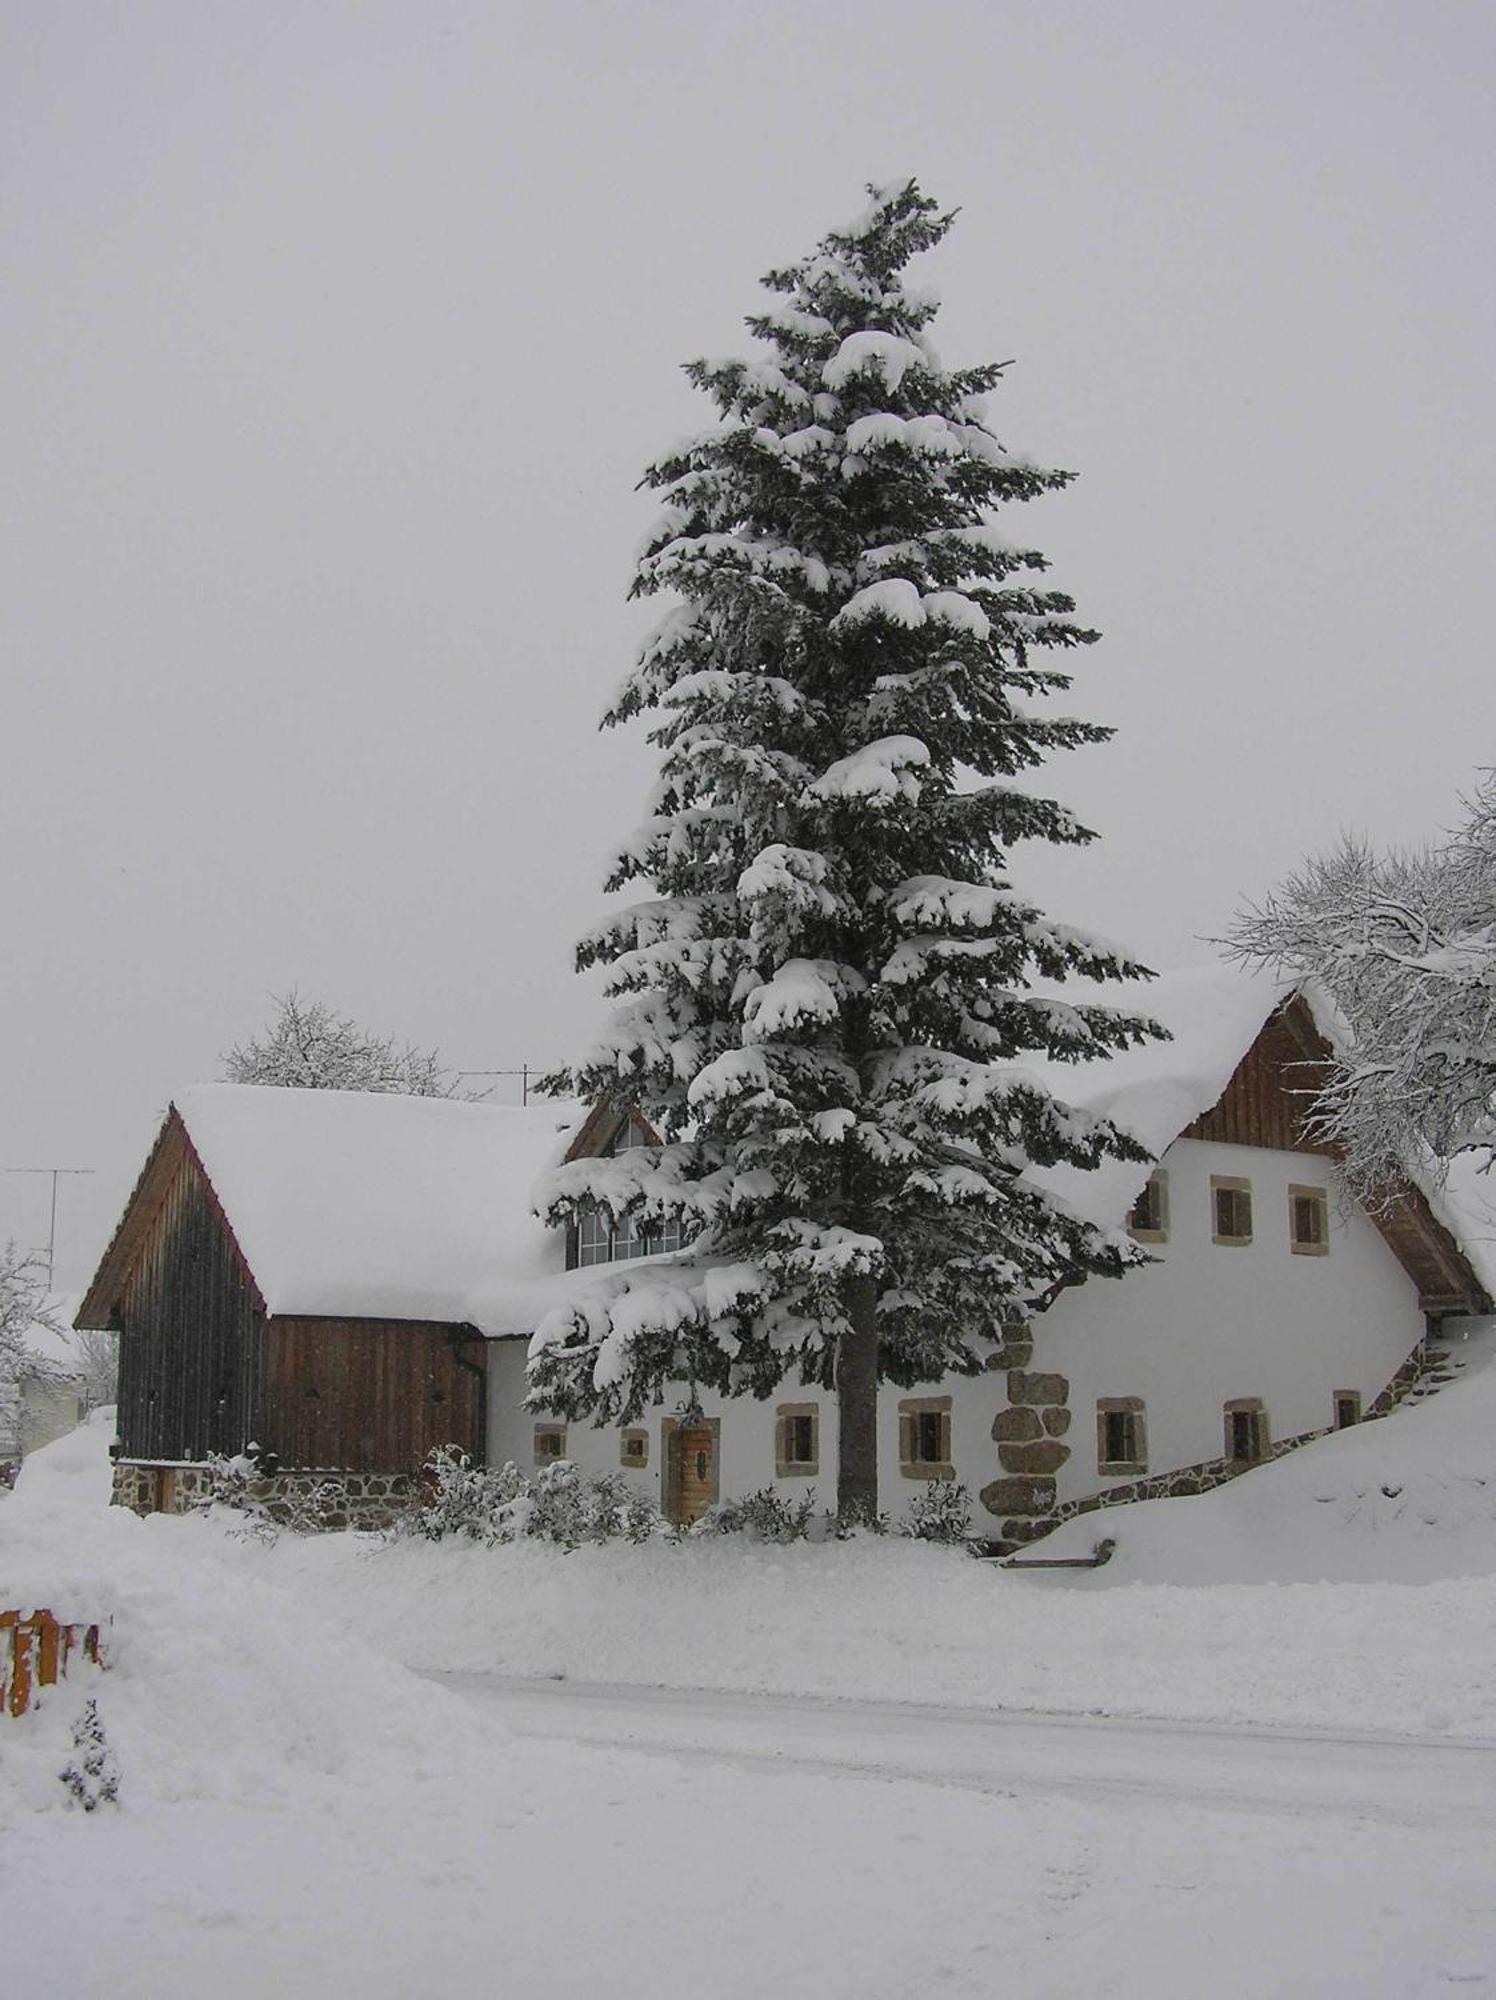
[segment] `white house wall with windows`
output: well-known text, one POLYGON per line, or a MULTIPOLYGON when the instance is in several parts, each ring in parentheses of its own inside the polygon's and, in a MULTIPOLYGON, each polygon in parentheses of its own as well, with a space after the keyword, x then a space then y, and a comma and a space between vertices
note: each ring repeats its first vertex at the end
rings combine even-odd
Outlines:
MULTIPOLYGON (((1008 1331, 981 1374, 881 1394, 881 1504, 895 1516, 933 1479, 955 1477, 972 1491, 978 1525, 996 1540, 1021 1541, 1101 1496, 1190 1489, 1307 1435, 1372 1412, 1420 1340, 1427 1319, 1488 1310, 1491 1284, 1466 1224, 1415 1189, 1373 1219, 1345 1197, 1332 1158, 1302 1140, 1299 1096, 1335 1027, 1312 997, 1226 967, 1162 978, 1145 998, 1175 1038, 1093 1064, 1037 1069, 1057 1095, 1112 1116, 1135 1133, 1157 1163, 1047 1172, 1048 1190, 1106 1230, 1129 1230, 1152 1261, 1119 1281, 1091 1279, 1008 1331)), ((167 1124, 217 1226, 237 1282, 271 1332, 295 1322, 297 1369, 260 1368, 256 1422, 299 1435, 345 1390, 375 1427, 425 1390, 424 1438, 462 1390, 471 1447, 527 1467, 565 1456, 590 1469, 618 1471, 679 1520, 766 1486, 834 1503, 837 1436, 832 1394, 791 1379, 768 1402, 708 1397, 687 1417, 684 1385, 629 1427, 564 1424, 524 1408, 527 1341, 547 1311, 586 1292, 591 1274, 638 1256, 675 1254, 676 1242, 584 1220, 572 1234, 544 1226, 530 1206, 537 1180, 562 1160, 650 1143, 648 1127, 606 1106, 501 1107, 395 1096, 213 1084, 185 1094, 167 1124), (429 1381, 385 1369, 350 1386, 346 1354, 430 1349, 429 1381)), ((148 1233, 175 1213, 149 1160, 124 1221, 148 1233)), ((163 1335, 146 1389, 173 1407, 192 1358, 163 1335)), ((214 1337, 237 1356, 239 1292, 227 1287, 214 1337)), ((190 1314, 181 1324, 197 1340, 205 1325, 190 1314)))
MULTIPOLYGON (((995 1351, 984 1374, 880 1394, 881 1504, 896 1516, 930 1478, 956 1477, 972 1491, 978 1525, 999 1540, 1025 1540, 1076 1508, 1143 1491, 1192 1491, 1304 1437, 1373 1412, 1424 1337, 1429 1318, 1485 1310, 1489 1298, 1478 1270, 1424 1194, 1410 1190, 1392 1214, 1374 1220, 1347 1195, 1331 1156, 1306 1144, 1299 1129, 1305 1091, 1335 1027, 1323 1002, 1237 969, 1212 966, 1159 979, 1144 1000, 1174 1037, 1099 1063, 1041 1067, 1055 1093, 1119 1119, 1156 1155, 1156 1168, 1113 1162, 1092 1174, 1058 1168, 1043 1176, 1051 1192, 1106 1229, 1126 1230, 1152 1261, 1118 1281, 1094 1279, 1065 1293, 995 1351)), ((835 1493, 836 1419, 833 1395, 789 1381, 766 1404, 702 1394, 700 1418, 683 1431, 683 1402, 670 1400, 628 1429, 539 1423, 524 1407, 524 1343, 513 1340, 490 1349, 489 1457, 527 1464, 565 1455, 589 1470, 620 1471, 677 1517, 691 1518, 714 1499, 772 1486, 790 1498, 814 1485, 829 1506, 835 1493)))

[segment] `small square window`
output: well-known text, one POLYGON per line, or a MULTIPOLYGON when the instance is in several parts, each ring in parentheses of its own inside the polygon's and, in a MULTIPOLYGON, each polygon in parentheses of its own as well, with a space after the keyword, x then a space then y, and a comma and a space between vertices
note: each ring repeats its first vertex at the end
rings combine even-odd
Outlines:
POLYGON ((1294 1185, 1289 1188, 1289 1206, 1291 1249, 1294 1255, 1328 1255, 1329 1244, 1328 1194, 1324 1188, 1294 1185))
POLYGON ((1168 1231, 1167 1172, 1160 1171, 1153 1174, 1138 1195, 1129 1216, 1128 1227, 1130 1234, 1138 1241, 1161 1243, 1167 1241, 1168 1231))
POLYGON ((1259 1399, 1241 1399, 1225 1406, 1225 1455, 1229 1460, 1243 1464, 1257 1463, 1268 1457, 1269 1443, 1267 1415, 1259 1399))
POLYGON ((533 1447, 535 1463, 540 1464, 560 1460, 566 1456, 566 1429, 564 1425, 538 1424, 534 1427, 533 1447))
POLYGON ((639 1427, 623 1430, 620 1436, 620 1463, 626 1467, 638 1469, 647 1467, 649 1452, 649 1436, 647 1430, 639 1427))
POLYGON ((1252 1237, 1252 1214, 1250 1181, 1233 1177, 1211 1176, 1213 1240, 1217 1245, 1240 1246, 1250 1244, 1252 1237))
POLYGON ((776 1413, 776 1475, 780 1477, 810 1476, 819 1471, 819 1411, 817 1405, 811 1403, 781 1404, 776 1413))
POLYGON ((901 1472, 906 1477, 932 1479, 955 1477, 951 1454, 950 1397, 906 1399, 899 1404, 899 1429, 901 1472))
POLYGON ((1361 1421, 1361 1395, 1357 1392, 1336 1392, 1334 1399, 1334 1416, 1336 1429, 1347 1428, 1361 1421))
POLYGON ((1144 1406, 1140 1398, 1101 1399, 1097 1406, 1097 1436, 1098 1470, 1104 1474, 1138 1474, 1147 1471, 1147 1455, 1144 1406))

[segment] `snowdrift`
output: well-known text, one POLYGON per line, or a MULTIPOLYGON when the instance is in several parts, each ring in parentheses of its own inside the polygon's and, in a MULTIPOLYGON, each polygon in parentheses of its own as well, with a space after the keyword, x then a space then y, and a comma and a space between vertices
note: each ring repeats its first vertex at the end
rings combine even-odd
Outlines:
POLYGON ((1454 1380, 1427 1398, 1406 1403, 1387 1417, 1328 1435, 1201 1496, 1138 1502, 1077 1516, 1031 1552, 1046 1557, 1084 1556, 1105 1535, 1117 1543, 1110 1565, 1094 1574, 1093 1587, 1103 1589, 1138 1581, 1178 1584, 1258 1582, 1433 1582, 1440 1578, 1496 1576, 1496 1320, 1482 1319, 1448 1344, 1454 1380))

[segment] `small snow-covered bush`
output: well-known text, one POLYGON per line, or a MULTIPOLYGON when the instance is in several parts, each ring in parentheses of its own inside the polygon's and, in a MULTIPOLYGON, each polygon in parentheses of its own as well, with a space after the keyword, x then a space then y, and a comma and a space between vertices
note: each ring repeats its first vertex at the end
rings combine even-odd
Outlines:
POLYGON ((905 1516, 898 1526, 897 1532, 905 1537, 944 1544, 964 1543, 970 1537, 971 1501, 969 1492, 965 1485, 950 1479, 932 1480, 910 1503, 905 1516))
POLYGON ((266 1470, 254 1445, 235 1455, 209 1454, 204 1463, 204 1484, 189 1504, 191 1511, 204 1512, 224 1506, 245 1517, 242 1533, 272 1543, 283 1529, 298 1533, 314 1533, 324 1530, 328 1514, 336 1512, 343 1496, 337 1479, 322 1480, 311 1486, 288 1481, 276 1490, 273 1507, 257 1487, 267 1480, 266 1470))
POLYGON ((586 1475, 568 1459, 545 1465, 531 1479, 511 1462, 493 1469, 474 1466, 467 1454, 451 1446, 432 1452, 425 1467, 425 1493, 397 1530, 435 1540, 458 1536, 491 1546, 524 1538, 540 1539, 568 1549, 619 1538, 637 1543, 671 1532, 659 1511, 632 1491, 621 1474, 586 1475))
POLYGON ((720 1502, 701 1517, 692 1530, 693 1534, 742 1533, 752 1541, 786 1543, 808 1538, 817 1519, 813 1489, 807 1490, 798 1502, 792 1504, 771 1488, 765 1488, 743 1497, 720 1502))
POLYGON ((203 1483, 188 1503, 190 1511, 204 1513, 218 1507, 225 1507, 245 1516, 244 1532, 273 1539, 277 1530, 262 1499, 252 1491, 252 1485, 260 1476, 256 1459, 250 1451, 231 1455, 210 1453, 203 1464, 203 1483))
POLYGON ((102 1803, 117 1803, 120 1778, 113 1752, 106 1737, 95 1698, 89 1698, 72 1731, 73 1756, 59 1776, 71 1799, 86 1812, 92 1812, 102 1803))
POLYGON ((513 1538, 522 1528, 515 1518, 516 1503, 528 1503, 530 1483, 511 1462, 495 1469, 474 1465, 469 1455, 452 1445, 432 1450, 424 1466, 421 1496, 397 1525, 395 1533, 431 1539, 463 1538, 486 1543, 513 1538))

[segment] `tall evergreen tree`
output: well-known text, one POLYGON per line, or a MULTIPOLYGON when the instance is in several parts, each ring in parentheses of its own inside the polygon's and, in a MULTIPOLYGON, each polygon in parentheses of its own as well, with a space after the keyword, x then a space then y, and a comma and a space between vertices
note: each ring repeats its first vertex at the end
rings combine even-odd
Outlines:
POLYGON ((1025 838, 1078 844, 1093 837, 1060 805, 1010 782, 1055 750, 1105 739, 1109 730, 1029 707, 1070 684, 1048 659, 1098 636, 1071 621, 1072 600, 1032 582, 1045 559, 988 524, 988 510, 1062 487, 1072 477, 1009 454, 986 426, 984 401, 1001 367, 944 368, 927 336, 937 306, 900 276, 911 257, 939 242, 953 221, 911 181, 873 190, 864 215, 764 282, 780 301, 747 322, 767 351, 757 359, 689 363, 687 375, 717 403, 719 424, 647 471, 665 506, 640 559, 632 594, 676 593, 604 723, 653 712, 662 770, 645 822, 621 849, 608 888, 647 890, 580 943, 578 966, 606 962, 617 1006, 601 1039, 558 1085, 642 1110, 664 1143, 559 1169, 543 1197, 553 1222, 595 1208, 646 1231, 675 1218, 696 1237, 680 1258, 589 1270, 587 1292, 538 1328, 529 1360, 532 1402, 570 1414, 629 1421, 671 1380, 766 1397, 790 1370, 838 1393, 842 1516, 877 1509, 876 1386, 976 1371, 1005 1320, 1087 1273, 1120 1274, 1131 1255, 1044 1195, 1028 1166, 1146 1157, 1113 1125, 1054 1101, 1021 1058, 1094 1056, 1159 1032, 1145 1019, 1037 995, 1033 983, 1142 975, 1120 951, 1043 917, 1008 881, 1006 851, 1025 838))

